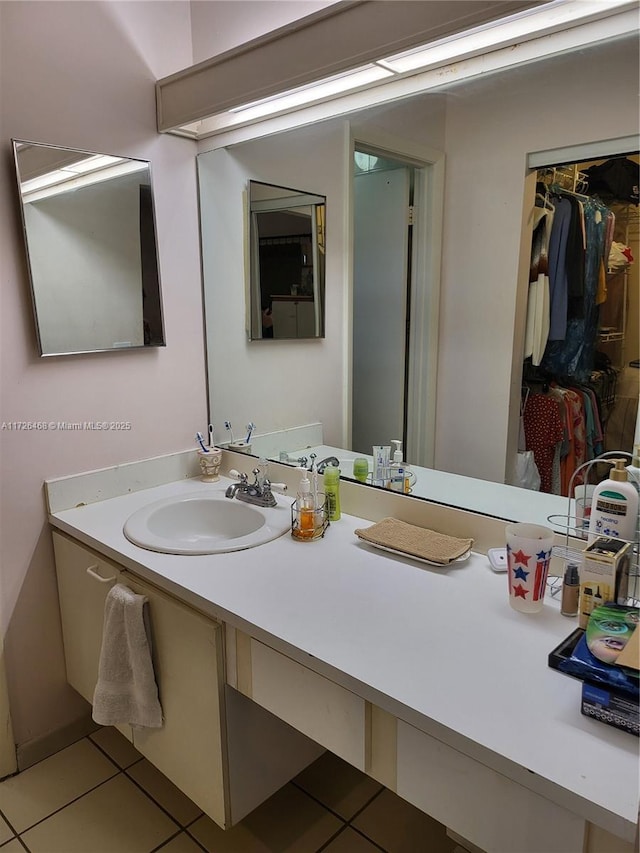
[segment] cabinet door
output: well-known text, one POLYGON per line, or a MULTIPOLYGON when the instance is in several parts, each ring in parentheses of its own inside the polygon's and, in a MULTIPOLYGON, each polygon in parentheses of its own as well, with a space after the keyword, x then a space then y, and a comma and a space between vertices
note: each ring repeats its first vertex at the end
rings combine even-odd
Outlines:
POLYGON ((124 572, 121 579, 133 591, 147 596, 154 668, 165 725, 159 729, 133 729, 133 743, 139 751, 220 826, 227 826, 224 792, 221 711, 223 695, 221 625, 176 600, 154 587, 124 572))
POLYGON ((295 338, 298 336, 297 329, 297 312, 295 302, 286 300, 284 301, 274 301, 272 308, 273 328, 274 338, 295 338))
POLYGON ((298 337, 315 337, 315 306, 314 302, 305 302, 297 302, 297 333, 298 337))
POLYGON ((53 538, 67 678, 69 684, 91 703, 97 678, 102 639, 104 609, 105 599, 112 586, 120 579, 120 568, 89 549, 74 542, 57 532, 53 532, 53 538))

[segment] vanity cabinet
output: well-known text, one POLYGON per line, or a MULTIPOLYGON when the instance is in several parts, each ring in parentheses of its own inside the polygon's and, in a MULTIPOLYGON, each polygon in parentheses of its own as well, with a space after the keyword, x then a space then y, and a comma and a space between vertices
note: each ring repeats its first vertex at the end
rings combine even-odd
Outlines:
POLYGON ((136 593, 147 596, 153 663, 163 714, 163 727, 158 729, 139 728, 123 725, 116 726, 145 757, 221 826, 226 824, 225 812, 221 723, 223 703, 222 626, 102 557, 55 531, 53 537, 68 682, 91 704, 98 675, 105 599, 114 583, 123 583, 136 593))
POLYGON ((133 591, 148 598, 153 663, 163 714, 163 727, 156 729, 134 727, 132 740, 135 747, 182 791, 221 826, 226 824, 224 790, 222 725, 223 705, 222 629, 221 625, 125 571, 120 575, 120 581, 133 591))
POLYGON ((245 635, 238 635, 243 638, 238 643, 238 688, 240 692, 362 771, 366 770, 365 748, 366 744, 366 703, 364 699, 341 686, 260 642, 245 635))
MULTIPOLYGON (((105 599, 112 586, 120 580, 121 568, 105 558, 85 548, 79 546, 65 536, 54 531, 53 539, 66 667, 67 682, 91 704, 98 674, 98 667, 101 648, 105 599)), ((123 733, 131 740, 130 727, 123 727, 123 733)))
POLYGON ((315 333, 315 310, 313 297, 272 297, 272 313, 274 338, 300 338, 313 337, 315 333))
POLYGON ((147 597, 153 664, 163 715, 163 727, 156 729, 116 726, 142 754, 223 829, 239 821, 317 757, 323 751, 296 730, 226 688, 225 677, 223 625, 56 530, 53 537, 68 682, 91 704, 97 677, 101 649, 105 598, 113 585, 118 582, 147 597))

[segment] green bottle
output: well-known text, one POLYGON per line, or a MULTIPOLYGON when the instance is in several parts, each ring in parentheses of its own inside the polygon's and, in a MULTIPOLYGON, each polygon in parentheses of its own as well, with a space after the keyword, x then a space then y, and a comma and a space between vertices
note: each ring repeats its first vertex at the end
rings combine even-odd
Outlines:
POLYGON ((340 468, 333 466, 327 466, 324 471, 323 480, 325 494, 327 502, 328 516, 330 521, 335 521, 341 519, 340 496, 339 490, 340 482, 340 468))

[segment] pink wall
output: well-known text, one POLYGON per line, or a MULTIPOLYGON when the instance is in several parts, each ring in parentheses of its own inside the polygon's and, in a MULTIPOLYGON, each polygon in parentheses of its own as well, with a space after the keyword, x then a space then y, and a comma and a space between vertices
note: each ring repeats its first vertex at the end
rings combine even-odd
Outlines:
POLYGON ((184 2, 8 2, 0 4, 0 136, 3 152, 0 174, 0 421, 131 421, 130 432, 0 431, 0 608, 15 738, 19 745, 35 740, 79 717, 87 707, 66 684, 60 634, 55 574, 42 490, 43 480, 188 448, 196 429, 206 427, 206 408, 194 142, 156 133, 154 80, 192 64, 190 5, 184 2), (10 151, 11 137, 151 160, 156 199, 167 347, 163 349, 41 359, 37 353, 10 151))
POLYGON ((193 52, 193 63, 200 62, 290 23, 319 11, 326 7, 334 4, 338 0, 255 0, 197 0, 191 4, 193 52))

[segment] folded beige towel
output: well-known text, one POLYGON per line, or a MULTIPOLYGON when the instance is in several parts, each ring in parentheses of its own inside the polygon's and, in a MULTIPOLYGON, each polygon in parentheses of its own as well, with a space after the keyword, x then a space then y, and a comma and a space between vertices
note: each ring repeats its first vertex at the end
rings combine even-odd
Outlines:
POLYGON ((364 541, 442 565, 447 565, 468 552, 473 544, 473 539, 461 539, 416 526, 392 517, 387 517, 367 528, 355 530, 356 535, 364 541))

